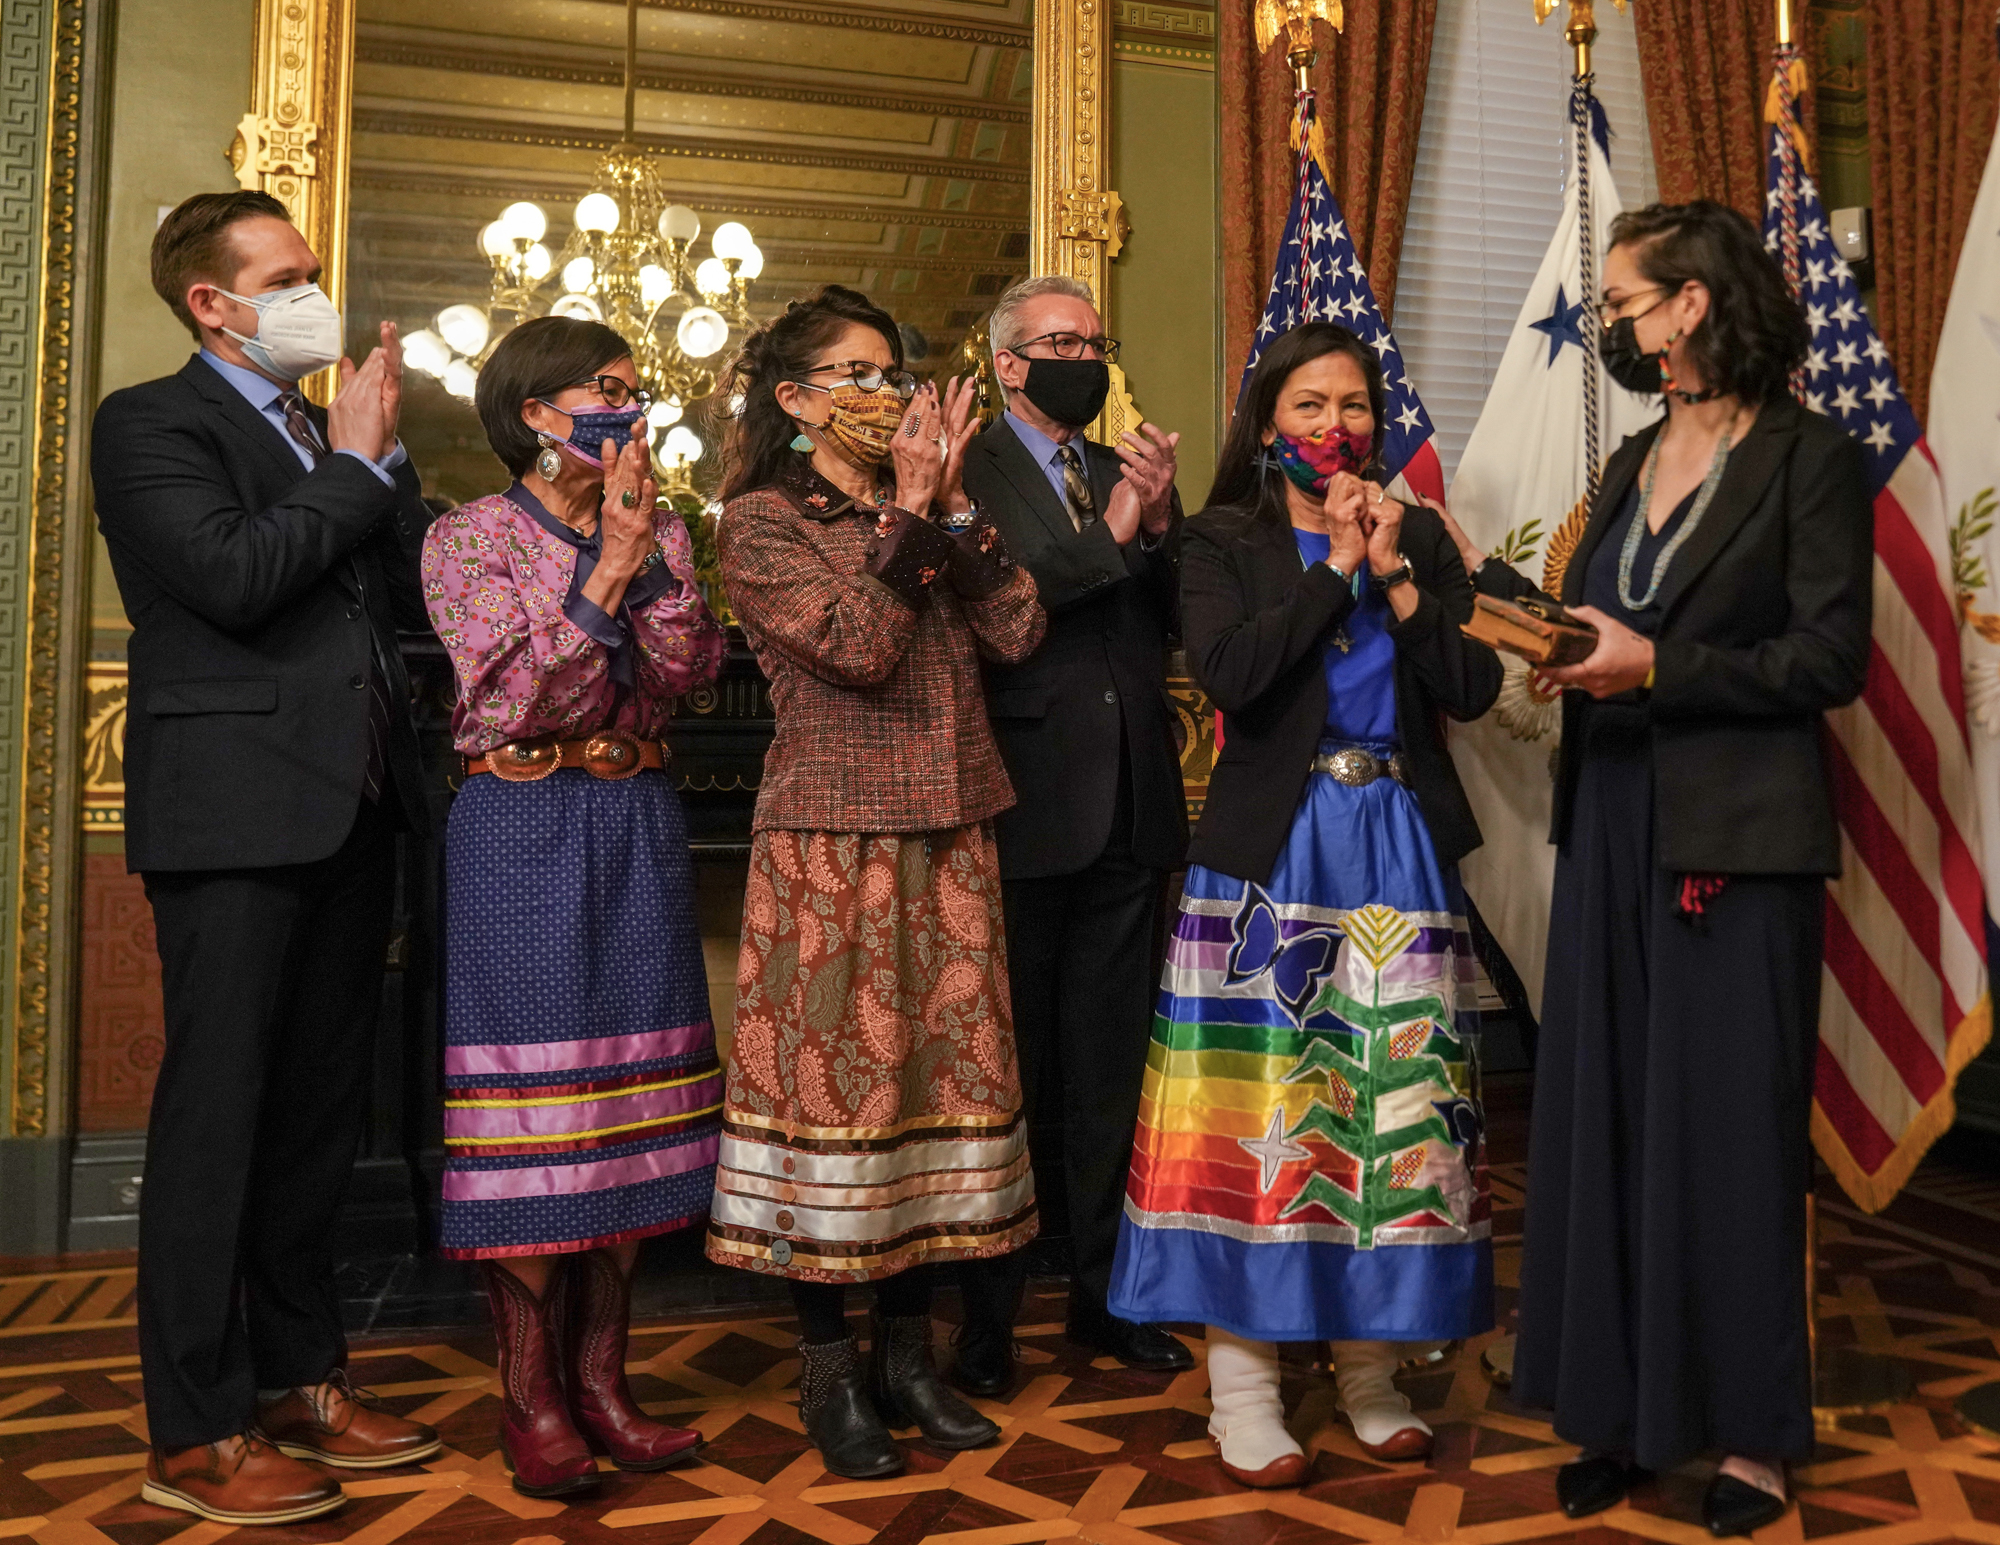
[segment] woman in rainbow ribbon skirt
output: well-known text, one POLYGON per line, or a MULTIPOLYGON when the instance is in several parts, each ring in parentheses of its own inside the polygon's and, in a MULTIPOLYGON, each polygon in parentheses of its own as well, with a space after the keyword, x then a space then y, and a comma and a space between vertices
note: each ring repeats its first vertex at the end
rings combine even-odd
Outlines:
POLYGON ((1207 1325, 1213 1435, 1227 1473, 1248 1486, 1296 1485, 1308 1463, 1283 1423, 1277 1341, 1331 1340, 1341 1407, 1368 1453, 1397 1460, 1427 1454, 1432 1434, 1392 1383, 1400 1342, 1469 1337, 1492 1325, 1490 1233, 1469 948, 1454 864, 1481 839, 1444 743, 1441 716, 1474 720, 1494 702, 1502 677, 1497 657, 1459 632, 1473 605, 1465 570, 1437 513, 1387 500, 1377 482, 1386 400, 1376 355, 1346 328, 1310 322, 1273 341, 1253 373, 1223 451, 1207 507, 1185 527, 1182 618, 1190 670, 1223 714, 1222 740, 1165 968, 1111 1297, 1112 1313, 1140 1322, 1199 1321, 1207 1325))
POLYGON ((657 505, 644 440, 633 436, 646 407, 626 342, 605 325, 549 316, 522 323, 501 342, 480 372, 476 403, 492 448, 516 480, 504 493, 467 502, 431 526, 421 560, 427 606, 459 679, 452 738, 467 767, 448 825, 444 1255, 484 1261, 499 1353, 503 1445, 519 1492, 549 1498, 597 1486, 596 1451, 626 1470, 657 1470, 692 1459, 700 1434, 650 1420, 634 1405, 624 1376, 631 1272, 640 1240, 701 1219, 713 1186, 722 1093, 694 905, 692 866, 682 809, 663 768, 662 738, 675 697, 716 677, 723 639, 694 586, 689 534, 672 509, 657 505))

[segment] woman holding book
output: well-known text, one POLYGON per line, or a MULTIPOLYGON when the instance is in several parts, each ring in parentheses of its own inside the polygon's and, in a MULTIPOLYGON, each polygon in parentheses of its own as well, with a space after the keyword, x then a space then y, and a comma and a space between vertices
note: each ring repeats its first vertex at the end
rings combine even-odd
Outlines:
POLYGON ((1428 1453, 1432 1434, 1391 1382, 1401 1342, 1469 1337, 1492 1325, 1492 1271, 1469 952, 1455 862, 1481 839, 1444 742, 1442 720, 1484 714, 1501 686, 1497 656, 1461 635, 1473 594, 1439 516, 1386 498, 1378 482, 1386 398, 1375 352, 1344 327, 1310 322, 1273 341, 1251 376, 1204 511, 1186 524, 1183 553, 1183 627, 1190 669, 1223 715, 1223 744, 1197 831, 1160 997, 1109 1307, 1123 1319, 1206 1324, 1215 1438, 1227 1473, 1252 1487, 1298 1484, 1307 1460, 1284 1426, 1276 1342, 1332 1340, 1341 1405, 1362 1445, 1378 1458, 1409 1459, 1428 1453))
MULTIPOLYGON (((1726 1456, 1703 1504, 1715 1534, 1749 1533, 1786 1509, 1785 1464, 1814 1450, 1804 1268, 1808 1136, 1821 971, 1825 878, 1840 871, 1840 839, 1821 741, 1823 715, 1861 692, 1869 656, 1872 526, 1860 446, 1837 425, 1793 400, 1788 381, 1808 352, 1806 323, 1748 220, 1711 202, 1631 211, 1614 224, 1600 310, 1606 370, 1630 390, 1663 394, 1667 414, 1616 451, 1556 591, 1599 636, 1587 659, 1545 673, 1565 688, 1552 839, 1559 845, 1536 1076, 1515 1398, 1555 1409, 1557 1434, 1584 1451, 1558 1474, 1558 1499, 1573 1518, 1614 1506, 1634 1483, 1709 1449, 1726 1456)), ((1480 592, 1511 599, 1541 592, 1450 528, 1480 592)))

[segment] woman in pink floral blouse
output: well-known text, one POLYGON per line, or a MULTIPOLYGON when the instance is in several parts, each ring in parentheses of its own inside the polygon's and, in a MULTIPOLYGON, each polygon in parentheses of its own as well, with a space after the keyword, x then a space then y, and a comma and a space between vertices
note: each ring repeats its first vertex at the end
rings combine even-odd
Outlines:
POLYGON ((656 501, 641 425, 646 403, 624 340, 598 323, 552 316, 523 323, 502 341, 480 373, 476 404, 493 449, 517 480, 504 493, 468 502, 432 525, 422 553, 427 606, 459 679, 453 733, 467 770, 448 825, 444 1254, 486 1262, 505 1401, 502 1440, 519 1492, 554 1497, 596 1486, 595 1450, 625 1469, 656 1470, 691 1458, 699 1435, 649 1420, 633 1404, 624 1376, 630 1274, 640 1239, 699 1221, 713 1189, 721 1089, 697 926, 684 814, 666 774, 663 736, 676 697, 716 677, 723 636, 695 590, 689 538, 680 518, 656 501))

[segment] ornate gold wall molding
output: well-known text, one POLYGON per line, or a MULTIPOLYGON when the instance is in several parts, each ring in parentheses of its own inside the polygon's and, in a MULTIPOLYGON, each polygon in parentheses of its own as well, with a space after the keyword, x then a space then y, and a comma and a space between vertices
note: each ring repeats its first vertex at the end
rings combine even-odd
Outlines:
MULTIPOLYGON (((1035 12, 1031 256, 1033 273, 1069 275, 1090 285, 1108 329, 1115 327, 1108 305, 1108 271, 1130 228, 1119 194, 1108 187, 1113 0, 1045 0, 1035 12)), ((1125 385, 1122 369, 1112 366, 1113 394, 1091 435, 1110 444, 1127 428, 1136 428, 1139 416, 1125 385)))
POLYGON ((267 191, 284 203, 324 267, 323 287, 338 305, 345 282, 347 171, 356 0, 257 0, 252 103, 226 153, 242 187, 267 191))
POLYGON ((95 131, 102 104, 101 81, 86 78, 85 61, 101 43, 104 8, 90 0, 57 0, 49 4, 8 8, 9 35, 26 22, 47 42, 46 90, 32 96, 46 111, 40 168, 39 277, 33 337, 32 456, 22 572, 26 619, 20 681, 18 846, 9 1102, 3 1132, 15 1138, 45 1138, 68 1127, 65 1041, 72 1019, 76 933, 79 665, 83 649, 82 593, 89 560, 76 560, 84 516, 83 456, 91 380, 87 304, 96 183, 89 157, 101 154, 95 131))
MULTIPOLYGON (((864 30, 1004 47, 1025 47, 1031 35, 1029 28, 990 23, 976 24, 855 4, 802 4, 762 3, 758 0, 640 0, 645 8, 754 20, 864 30)), ((1039 18, 1033 35, 1039 37, 1039 18)))

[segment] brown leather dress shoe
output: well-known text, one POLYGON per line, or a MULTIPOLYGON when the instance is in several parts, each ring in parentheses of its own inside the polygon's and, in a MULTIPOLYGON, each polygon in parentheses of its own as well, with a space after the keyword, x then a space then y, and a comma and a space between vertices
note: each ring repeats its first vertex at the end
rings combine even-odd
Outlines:
POLYGON ((238 1526, 283 1525, 316 1517, 338 1508, 346 1499, 338 1483, 272 1447, 249 1433, 170 1453, 155 1447, 149 1455, 141 1495, 147 1503, 188 1512, 215 1522, 238 1526))
POLYGON ((319 1386, 292 1388, 277 1400, 259 1407, 256 1426, 262 1435, 285 1455, 347 1469, 373 1470, 417 1463, 439 1454, 443 1443, 434 1429, 374 1408, 368 1392, 355 1390, 344 1368, 336 1368, 319 1386))

